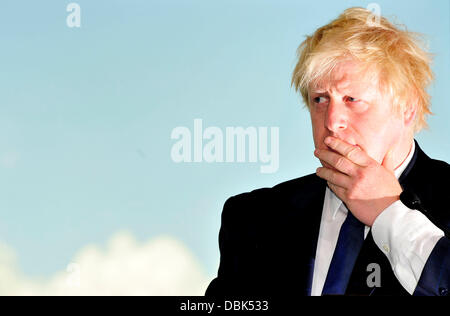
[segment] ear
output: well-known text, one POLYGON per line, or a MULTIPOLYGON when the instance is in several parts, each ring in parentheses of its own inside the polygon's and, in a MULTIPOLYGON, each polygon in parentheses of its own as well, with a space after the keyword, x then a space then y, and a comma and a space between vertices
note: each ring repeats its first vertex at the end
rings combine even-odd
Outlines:
POLYGON ((406 106, 406 108, 403 112, 403 119, 405 126, 411 126, 414 124, 417 111, 417 103, 410 103, 410 104, 406 106))

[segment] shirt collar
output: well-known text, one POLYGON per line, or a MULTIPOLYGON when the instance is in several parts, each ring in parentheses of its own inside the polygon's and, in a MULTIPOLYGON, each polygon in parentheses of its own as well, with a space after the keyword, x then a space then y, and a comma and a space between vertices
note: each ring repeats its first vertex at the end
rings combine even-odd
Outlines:
POLYGON ((399 179, 401 175, 411 161, 415 151, 415 143, 413 140, 412 145, 410 151, 407 157, 402 163, 401 165, 394 170, 395 175, 397 179, 399 179))
MULTIPOLYGON (((327 185, 326 190, 326 194, 325 199, 329 201, 329 209, 332 215, 332 218, 335 219, 336 214, 340 207, 343 202, 336 196, 332 190, 331 191, 327 185)), ((411 148, 406 159, 403 161, 401 165, 394 170, 394 174, 398 180, 399 178, 410 162, 413 156, 415 149, 415 143, 413 140, 411 148)))

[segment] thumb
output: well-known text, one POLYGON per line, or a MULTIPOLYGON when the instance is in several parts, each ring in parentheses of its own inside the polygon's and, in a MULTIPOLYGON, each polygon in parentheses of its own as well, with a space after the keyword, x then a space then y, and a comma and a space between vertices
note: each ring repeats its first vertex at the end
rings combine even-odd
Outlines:
POLYGON ((389 149, 384 158, 382 164, 385 168, 392 172, 394 172, 395 166, 393 150, 391 149, 389 149))

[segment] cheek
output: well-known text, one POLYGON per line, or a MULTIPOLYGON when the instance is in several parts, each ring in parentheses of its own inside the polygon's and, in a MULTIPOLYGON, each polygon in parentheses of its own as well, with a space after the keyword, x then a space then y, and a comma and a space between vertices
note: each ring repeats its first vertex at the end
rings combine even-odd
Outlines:
POLYGON ((315 146, 318 147, 323 141, 325 137, 326 131, 324 124, 324 118, 320 115, 311 113, 311 119, 312 129, 315 146))
POLYGON ((352 127, 360 133, 364 138, 368 138, 369 142, 384 135, 386 131, 392 129, 392 121, 387 113, 379 110, 370 110, 362 114, 356 114, 350 119, 352 127))
POLYGON ((391 117, 387 116, 381 117, 377 120, 373 120, 372 122, 368 122, 367 126, 365 128, 367 134, 372 135, 373 140, 379 140, 381 141, 389 139, 394 138, 400 135, 403 129, 400 123, 397 119, 391 117))
POLYGON ((383 157, 386 151, 396 140, 400 138, 403 130, 403 127, 395 120, 385 116, 383 119, 375 120, 360 121, 355 128, 358 132, 361 142, 369 156, 378 161, 383 157))

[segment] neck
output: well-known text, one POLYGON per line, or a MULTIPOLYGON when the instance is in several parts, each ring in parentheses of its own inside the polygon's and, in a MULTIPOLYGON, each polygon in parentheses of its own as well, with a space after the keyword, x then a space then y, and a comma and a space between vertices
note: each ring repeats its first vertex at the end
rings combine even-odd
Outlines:
POLYGON ((408 136, 410 137, 406 137, 401 140, 397 145, 394 150, 393 154, 394 154, 395 169, 396 169, 401 166, 401 164, 405 161, 409 154, 412 149, 412 145, 414 141, 414 139, 413 135, 408 136))

